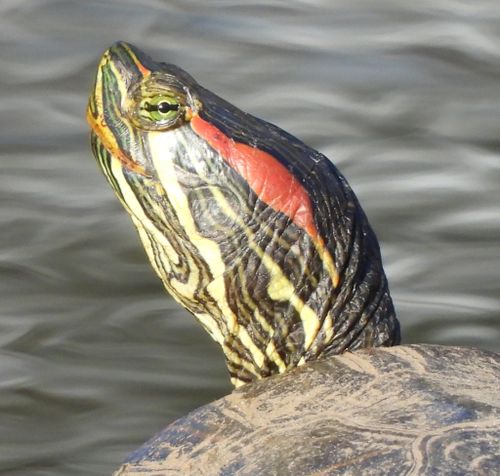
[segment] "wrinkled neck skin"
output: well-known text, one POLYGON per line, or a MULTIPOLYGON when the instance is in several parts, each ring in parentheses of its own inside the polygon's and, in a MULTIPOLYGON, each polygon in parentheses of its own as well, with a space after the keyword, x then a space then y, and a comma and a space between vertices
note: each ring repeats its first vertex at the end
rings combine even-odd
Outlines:
POLYGON ((197 318, 224 352, 232 382, 236 386, 293 368, 316 359, 364 347, 394 345, 400 342, 400 333, 382 264, 377 240, 351 188, 328 159, 277 127, 246 114, 200 86, 188 75, 177 67, 154 62, 129 45, 119 44, 107 51, 100 65, 88 112, 94 154, 119 199, 130 214, 154 269, 171 295, 197 318), (124 109, 131 86, 142 81, 148 70, 158 77, 165 74, 185 96, 181 98, 187 113, 169 130, 144 130, 133 125, 124 109), (128 69, 133 67, 135 76, 131 79, 128 69))

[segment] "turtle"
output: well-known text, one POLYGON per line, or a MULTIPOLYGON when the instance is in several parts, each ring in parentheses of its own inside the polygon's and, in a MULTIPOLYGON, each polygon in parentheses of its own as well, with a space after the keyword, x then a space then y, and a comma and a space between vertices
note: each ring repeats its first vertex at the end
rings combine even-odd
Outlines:
POLYGON ((463 474, 498 470, 500 430, 498 393, 500 389, 499 355, 485 351, 426 345, 400 346, 401 334, 382 263, 378 241, 359 202, 344 176, 326 156, 274 125, 247 114, 197 83, 189 74, 175 65, 156 61, 134 46, 120 41, 106 50, 99 63, 87 110, 93 155, 133 222, 154 270, 172 297, 199 321, 224 353, 234 393, 183 417, 130 456, 117 474, 236 474, 240 475, 387 474, 463 474))

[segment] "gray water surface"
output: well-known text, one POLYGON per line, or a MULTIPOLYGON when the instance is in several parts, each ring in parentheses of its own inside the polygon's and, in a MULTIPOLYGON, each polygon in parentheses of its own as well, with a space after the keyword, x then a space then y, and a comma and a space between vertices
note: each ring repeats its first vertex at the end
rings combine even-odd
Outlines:
POLYGON ((377 233, 405 341, 471 346, 500 351, 500 7, 497 1, 424 0, 420 2, 331 0, 259 1, 4 0, 0 4, 0 299, 0 474, 10 475, 107 475, 117 468, 124 456, 171 421, 194 408, 231 391, 221 353, 193 319, 170 299, 153 273, 129 219, 102 176, 90 153, 84 111, 96 64, 103 50, 118 39, 132 42, 158 59, 179 64, 206 86, 247 111, 281 126, 330 157, 348 178, 377 233))

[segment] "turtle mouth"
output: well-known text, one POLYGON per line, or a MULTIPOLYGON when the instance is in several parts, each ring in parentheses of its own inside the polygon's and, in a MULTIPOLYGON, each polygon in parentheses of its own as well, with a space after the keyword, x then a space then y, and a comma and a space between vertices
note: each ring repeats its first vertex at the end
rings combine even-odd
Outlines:
POLYGON ((118 145, 111 131, 103 119, 96 118, 93 114, 90 105, 87 111, 87 121, 91 128, 91 139, 103 147, 114 158, 120 162, 123 168, 129 171, 148 178, 149 176, 144 167, 136 162, 125 153, 118 145))
MULTIPOLYGON (((92 140, 98 139, 100 145, 109 153, 111 157, 118 161, 124 170, 143 176, 149 176, 144 165, 140 164, 124 146, 120 138, 120 132, 124 124, 124 120, 120 105, 125 101, 130 84, 137 82, 143 77, 149 75, 150 71, 142 64, 138 57, 139 53, 129 45, 119 42, 112 46, 104 53, 98 66, 92 93, 89 100, 86 114, 86 118, 91 130, 92 140), (105 111, 112 112, 108 115, 105 111)), ((144 60, 141 56, 142 61, 147 61, 147 56, 144 60)))

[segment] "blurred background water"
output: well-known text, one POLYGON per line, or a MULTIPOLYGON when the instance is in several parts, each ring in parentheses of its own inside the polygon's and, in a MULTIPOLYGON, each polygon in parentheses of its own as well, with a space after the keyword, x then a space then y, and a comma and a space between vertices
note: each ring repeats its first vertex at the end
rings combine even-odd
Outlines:
POLYGON ((156 58, 180 65, 206 86, 247 111, 283 127, 330 157, 348 178, 378 234, 405 341, 475 346, 500 352, 500 6, 497 1, 424 0, 419 2, 334 0, 260 1, 3 0, 0 4, 0 299, 0 473, 8 475, 106 475, 116 469, 126 454, 174 419, 230 391, 222 355, 194 320, 166 295, 149 265, 131 223, 90 156, 84 111, 96 64, 103 50, 118 39, 132 42, 156 58))

